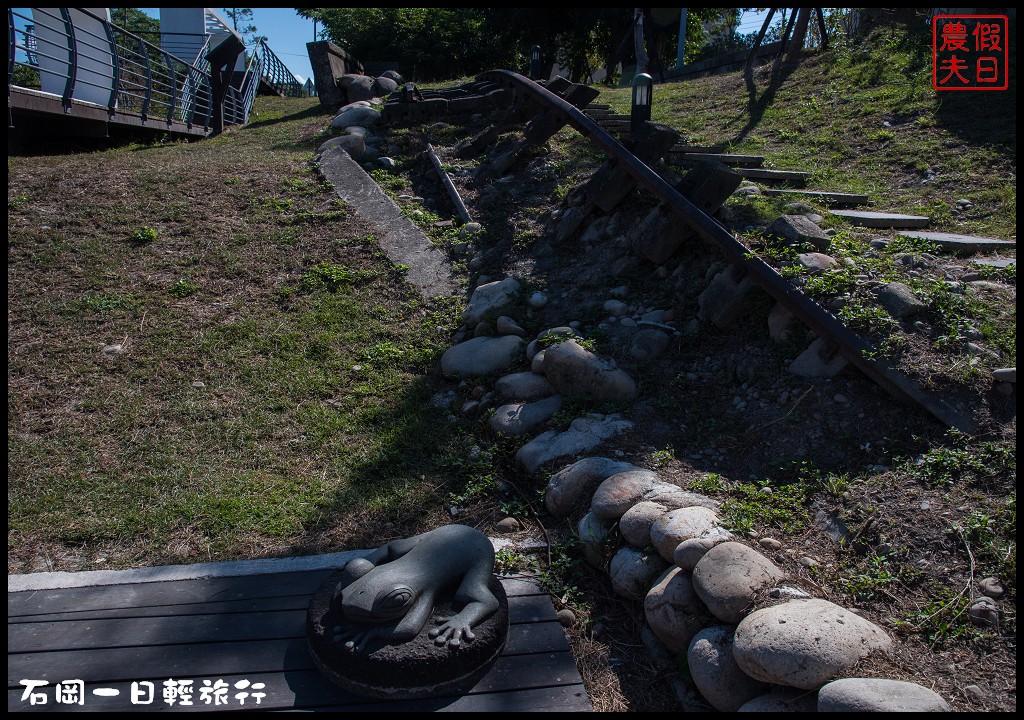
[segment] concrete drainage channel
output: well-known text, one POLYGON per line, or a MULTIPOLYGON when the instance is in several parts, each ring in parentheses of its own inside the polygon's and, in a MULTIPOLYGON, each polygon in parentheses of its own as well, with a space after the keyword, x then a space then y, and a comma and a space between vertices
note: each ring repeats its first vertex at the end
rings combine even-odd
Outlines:
MULTIPOLYGON (((946 700, 921 684, 884 678, 860 677, 857 668, 892 651, 893 641, 881 627, 834 603, 818 598, 806 582, 789 578, 769 556, 792 555, 779 540, 764 536, 752 547, 720 525, 717 501, 663 480, 655 471, 595 454, 606 441, 633 430, 633 422, 617 414, 591 414, 575 419, 565 431, 543 429, 565 405, 564 397, 585 396, 599 402, 627 403, 637 399, 637 382, 611 360, 594 354, 573 324, 548 328, 531 339, 509 312, 522 305, 539 310, 549 301, 545 293, 528 294, 516 279, 506 278, 477 286, 461 316, 467 330, 441 358, 442 374, 456 381, 498 376, 492 387, 456 410, 465 417, 495 407, 490 424, 496 434, 527 439, 514 457, 522 472, 537 478, 544 470, 558 468, 547 483, 547 512, 561 520, 582 516, 577 525, 587 562, 608 573, 615 594, 641 604, 650 631, 645 639, 653 660, 672 666, 676 655, 685 654, 695 687, 676 686, 683 710, 766 711, 949 711, 946 700), (614 537, 624 541, 621 547, 609 547, 614 537)), ((385 228, 382 244, 392 261, 410 266, 409 279, 426 295, 451 295, 458 286, 445 256, 428 242, 354 160, 329 142, 321 150, 320 167, 341 195, 385 228)), ((494 161, 499 167, 480 171, 506 173, 530 145, 542 142, 566 123, 559 114, 543 110, 528 127, 526 140, 494 161)), ((661 316, 645 319, 633 347, 634 355, 655 357, 674 331, 661 316)), ((745 278, 725 272, 708 289, 706 315, 727 315, 745 278)), ((506 106, 506 118, 524 119, 523 103, 512 104, 515 95, 493 83, 481 83, 473 97, 458 97, 464 103, 480 97, 483 109, 506 106)), ((949 423, 948 410, 926 397, 922 406, 949 423)), ((603 182, 630 190, 635 187, 609 171, 603 182)), ((402 109, 430 119, 433 111, 426 104, 402 109)), ((920 401, 917 390, 903 385, 894 393, 920 401)), ((606 188, 590 194, 613 205, 606 188)), ((569 97, 574 86, 562 90, 569 97)))

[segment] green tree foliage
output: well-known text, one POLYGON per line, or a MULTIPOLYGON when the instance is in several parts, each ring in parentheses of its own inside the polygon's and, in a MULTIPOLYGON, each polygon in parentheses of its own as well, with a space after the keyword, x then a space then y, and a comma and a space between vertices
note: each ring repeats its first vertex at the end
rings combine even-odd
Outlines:
POLYGON ((223 12, 231 19, 234 30, 240 34, 244 39, 247 45, 251 45, 261 39, 266 39, 265 36, 256 36, 257 28, 253 22, 253 12, 252 8, 222 8, 223 12))
MULTIPOLYGON (((596 68, 633 65, 633 8, 387 8, 315 8, 297 9, 298 14, 323 24, 323 36, 364 61, 392 60, 400 63, 406 75, 419 82, 459 77, 497 68, 527 71, 531 46, 540 45, 545 64, 556 62, 568 69, 571 80, 585 80, 596 68)), ((645 9, 645 32, 653 69, 674 66, 679 19, 679 9, 645 9)), ((735 16, 736 10, 720 8, 690 8, 687 36, 702 41, 703 21, 735 16)))
POLYGON ((158 37, 160 30, 160 23, 158 19, 151 17, 143 12, 138 8, 110 8, 111 20, 112 24, 142 37, 151 42, 158 42, 158 37))

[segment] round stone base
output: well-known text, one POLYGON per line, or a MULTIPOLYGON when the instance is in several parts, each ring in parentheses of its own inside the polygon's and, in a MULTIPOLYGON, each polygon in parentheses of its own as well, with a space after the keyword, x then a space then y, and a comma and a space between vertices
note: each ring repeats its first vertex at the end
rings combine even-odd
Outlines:
POLYGON ((509 621, 507 597, 499 581, 492 576, 489 589, 499 601, 498 611, 473 629, 475 639, 456 648, 436 644, 427 633, 436 626, 435 619, 455 614, 450 601, 441 602, 435 607, 434 614, 417 636, 410 641, 395 645, 388 645, 379 640, 371 640, 363 652, 350 651, 341 643, 332 642, 334 626, 372 627, 366 624, 346 622, 331 606, 331 600, 341 572, 335 572, 320 588, 310 602, 307 615, 307 637, 314 663, 327 678, 352 693, 376 698, 395 699, 415 699, 457 694, 467 691, 486 674, 501 653, 508 635, 509 621))

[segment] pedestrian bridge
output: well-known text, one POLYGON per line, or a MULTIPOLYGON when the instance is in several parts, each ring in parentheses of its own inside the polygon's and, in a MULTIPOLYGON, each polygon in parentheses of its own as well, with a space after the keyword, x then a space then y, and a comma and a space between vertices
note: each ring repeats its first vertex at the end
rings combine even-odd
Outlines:
POLYGON ((245 124, 257 93, 299 96, 306 92, 263 39, 249 47, 213 8, 162 9, 161 30, 147 38, 111 23, 108 8, 8 8, 8 128, 55 126, 61 134, 106 136, 111 127, 133 128, 200 138, 217 132, 227 125, 245 124), (186 13, 166 17, 166 13, 186 13))

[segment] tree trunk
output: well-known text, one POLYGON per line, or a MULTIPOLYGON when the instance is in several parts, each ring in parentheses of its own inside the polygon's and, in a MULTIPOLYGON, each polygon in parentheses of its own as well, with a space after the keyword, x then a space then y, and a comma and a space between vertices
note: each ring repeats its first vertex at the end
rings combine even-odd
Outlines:
POLYGON ((798 60, 802 52, 805 41, 812 8, 799 8, 793 36, 789 48, 787 60, 792 61, 798 60))
POLYGON ((636 8, 635 10, 633 31, 634 35, 634 46, 636 58, 636 74, 645 73, 648 67, 649 59, 645 50, 643 13, 642 9, 636 8))

